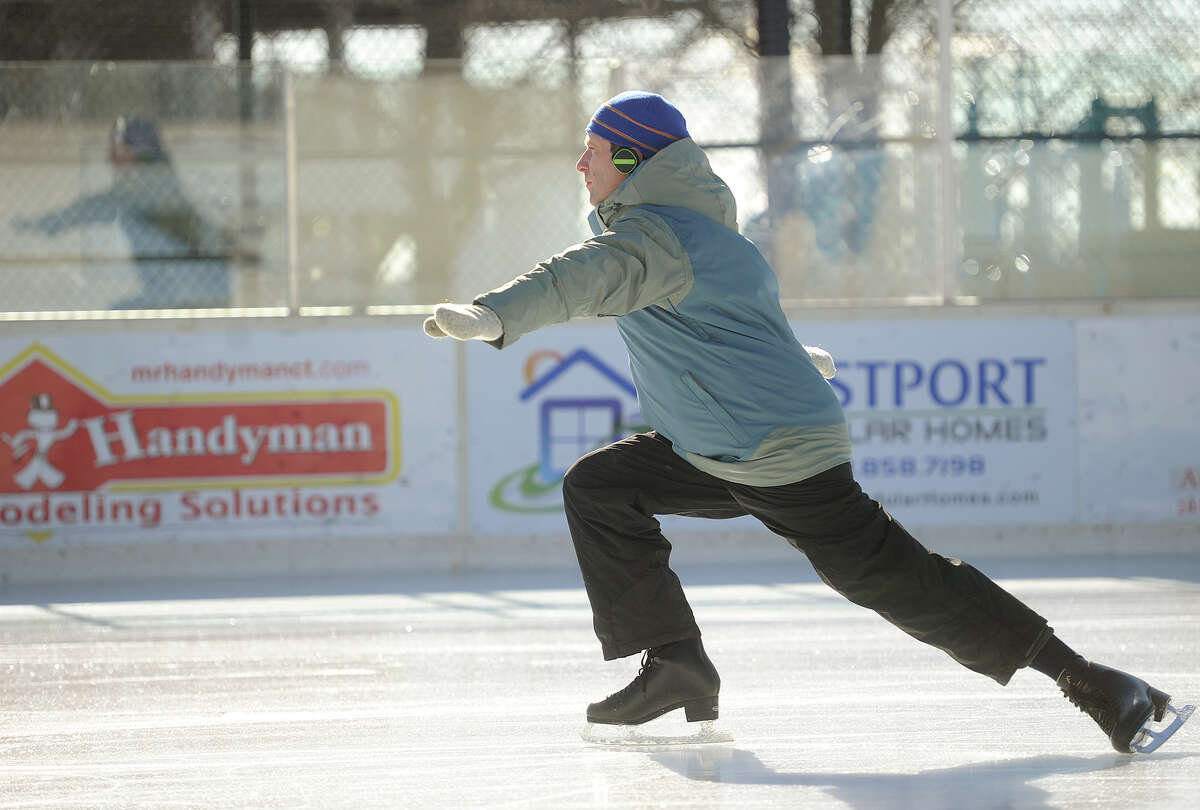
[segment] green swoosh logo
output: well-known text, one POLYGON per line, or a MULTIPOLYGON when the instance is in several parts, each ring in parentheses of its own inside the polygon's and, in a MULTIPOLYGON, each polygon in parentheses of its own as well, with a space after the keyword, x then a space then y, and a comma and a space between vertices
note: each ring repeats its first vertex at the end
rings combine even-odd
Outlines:
POLYGON ((549 483, 538 482, 536 476, 540 465, 535 464, 519 469, 503 477, 492 489, 489 496, 489 501, 492 506, 502 511, 525 514, 552 514, 563 510, 561 502, 539 506, 512 502, 508 495, 513 489, 520 499, 533 500, 559 488, 563 479, 558 479, 549 483))

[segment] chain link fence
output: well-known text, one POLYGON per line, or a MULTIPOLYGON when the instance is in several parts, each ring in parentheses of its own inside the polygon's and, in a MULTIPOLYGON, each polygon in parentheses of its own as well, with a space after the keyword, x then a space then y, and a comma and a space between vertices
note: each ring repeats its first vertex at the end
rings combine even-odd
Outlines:
POLYGON ((1200 295, 1200 61, 1191 45, 1200 31, 1200 8, 1188 0, 1078 0, 1057 4, 964 0, 954 3, 951 115, 954 139, 938 138, 941 101, 936 1, 791 2, 791 57, 758 58, 757 4, 742 0, 612 0, 594 3, 389 0, 112 2, 97 6, 77 0, 0 0, 0 264, 7 312, 210 309, 387 312, 470 298, 585 236, 586 198, 573 168, 586 118, 600 101, 623 88, 642 87, 667 94, 686 112, 690 130, 736 193, 742 230, 773 260, 784 297, 794 304, 1200 295), (939 188, 943 166, 953 166, 958 203, 948 211, 939 188), (144 149, 148 131, 159 144, 153 160, 144 149), (132 120, 143 141, 123 144, 132 120))
POLYGON ((1004 298, 1036 298, 1200 295, 1200 275, 1195 270, 1200 248, 1200 62, 1193 44, 1200 27, 1200 6, 1185 0, 1141 0, 1039 4, 972 0, 957 6, 955 45, 955 119, 963 254, 956 281, 962 294, 1004 298))

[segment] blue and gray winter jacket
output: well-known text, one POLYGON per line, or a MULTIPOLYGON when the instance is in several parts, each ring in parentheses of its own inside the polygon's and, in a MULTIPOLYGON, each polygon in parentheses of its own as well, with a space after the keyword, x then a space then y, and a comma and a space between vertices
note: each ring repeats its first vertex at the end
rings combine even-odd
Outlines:
POLYGON ((502 349, 536 328, 582 316, 613 315, 629 354, 630 366, 645 422, 671 441, 678 453, 699 469, 726 480, 762 487, 797 482, 850 460, 850 439, 839 400, 792 332, 779 303, 777 277, 757 249, 737 231, 735 200, 725 183, 713 173, 704 152, 689 138, 671 144, 642 165, 588 217, 595 236, 542 262, 531 271, 474 300, 499 314, 505 333, 493 344, 502 349))

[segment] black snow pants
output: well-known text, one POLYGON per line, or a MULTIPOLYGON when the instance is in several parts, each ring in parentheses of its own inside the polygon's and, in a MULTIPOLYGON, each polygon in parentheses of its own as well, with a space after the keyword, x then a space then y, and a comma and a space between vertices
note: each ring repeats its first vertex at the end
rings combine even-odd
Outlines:
POLYGON ((677 455, 668 440, 653 433, 635 435, 587 454, 574 464, 564 479, 563 494, 570 530, 593 613, 594 626, 606 660, 632 655, 647 648, 701 635, 678 578, 668 565, 671 546, 654 515, 670 514, 723 519, 750 514, 807 556, 820 578, 850 601, 873 610, 915 638, 943 650, 960 663, 1005 685, 1017 669, 1028 664, 1053 633, 1047 621, 970 565, 928 551, 856 484, 848 463, 794 484, 763 487, 732 483, 704 473, 677 455))

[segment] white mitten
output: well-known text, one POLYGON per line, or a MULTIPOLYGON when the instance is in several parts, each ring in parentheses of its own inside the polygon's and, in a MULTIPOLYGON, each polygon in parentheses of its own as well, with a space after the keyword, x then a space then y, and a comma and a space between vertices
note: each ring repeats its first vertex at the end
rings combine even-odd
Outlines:
POLYGON ((440 304, 435 306, 433 315, 424 321, 423 328, 428 336, 436 338, 449 337, 459 340, 495 340, 503 335, 503 325, 498 315, 492 310, 486 307, 475 305, 440 304))
POLYGON ((805 351, 807 352, 811 360, 825 379, 830 379, 834 377, 836 373, 836 367, 832 356, 826 351, 818 347, 804 346, 805 351))

